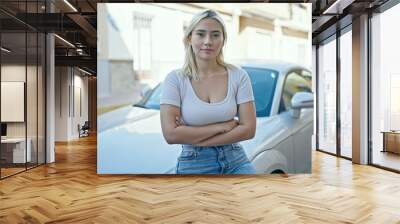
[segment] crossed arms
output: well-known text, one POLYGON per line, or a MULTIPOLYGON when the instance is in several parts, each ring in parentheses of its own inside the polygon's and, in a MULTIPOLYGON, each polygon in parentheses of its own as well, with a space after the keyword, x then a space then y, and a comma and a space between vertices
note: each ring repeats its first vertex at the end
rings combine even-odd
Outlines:
POLYGON ((162 132, 168 144, 188 144, 200 146, 213 146, 230 144, 253 138, 255 134, 256 124, 256 117, 255 113, 254 102, 250 102, 244 103, 239 105, 239 121, 235 120, 201 126, 189 126, 178 121, 181 119, 180 108, 175 106, 164 104, 160 105, 160 113, 162 132))

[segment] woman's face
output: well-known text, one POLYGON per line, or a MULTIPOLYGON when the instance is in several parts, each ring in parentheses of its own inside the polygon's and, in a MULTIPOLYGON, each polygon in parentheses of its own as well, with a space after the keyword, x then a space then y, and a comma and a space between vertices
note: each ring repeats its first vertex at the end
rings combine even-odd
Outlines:
POLYGON ((216 58, 220 52, 223 45, 224 40, 222 28, 220 24, 216 20, 207 18, 200 21, 197 25, 193 30, 190 38, 190 42, 192 46, 193 51, 197 59, 204 60, 216 60, 216 58))

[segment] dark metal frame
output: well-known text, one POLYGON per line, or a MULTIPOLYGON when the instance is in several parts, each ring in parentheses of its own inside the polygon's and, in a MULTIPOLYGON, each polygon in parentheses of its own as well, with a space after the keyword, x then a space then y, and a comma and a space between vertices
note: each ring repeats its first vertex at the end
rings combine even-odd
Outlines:
POLYGON ((316 139, 316 150, 330 155, 339 156, 340 149, 340 145, 338 143, 338 111, 338 106, 340 102, 339 99, 338 94, 338 90, 340 83, 338 83, 338 68, 339 54, 338 56, 339 38, 338 33, 340 32, 336 32, 320 42, 317 46, 318 46, 316 54, 317 55, 316 60, 316 90, 317 100, 316 98, 317 104, 316 103, 317 111, 316 109, 317 114, 316 131, 317 132, 316 139), (318 55, 319 44, 323 43, 327 43, 331 41, 336 41, 336 154, 319 148, 319 95, 320 97, 319 88, 319 53, 318 55))
MULTIPOLYGON (((368 165, 396 173, 400 173, 400 170, 395 169, 376 164, 373 163, 372 121, 372 96, 372 87, 371 83, 372 77, 372 59, 371 61, 372 53, 372 29, 371 21, 373 12, 377 13, 381 13, 400 3, 400 0, 389 0, 382 5, 372 11, 371 10, 367 11, 368 15, 367 26, 367 45, 368 49, 367 58, 367 106, 368 109, 367 114, 367 128, 368 134, 367 138, 368 144, 368 165)), ((337 77, 336 82, 336 123, 337 121, 336 128, 336 154, 326 151, 319 149, 319 115, 318 110, 319 106, 318 102, 319 92, 319 57, 318 52, 319 44, 327 40, 332 37, 330 35, 316 44, 316 114, 316 150, 324 153, 346 159, 351 161, 353 159, 342 155, 341 154, 340 141, 341 143, 340 135, 341 131, 340 120, 340 77, 341 73, 340 69, 340 37, 343 33, 340 32, 347 29, 346 28, 352 24, 351 22, 349 25, 341 29, 337 26, 336 37, 336 73, 337 77)))
POLYGON ((316 150, 319 150, 319 99, 319 90, 318 92, 319 86, 319 62, 318 64, 319 58, 319 44, 316 45, 316 49, 315 56, 316 54, 315 63, 315 67, 316 65, 315 72, 315 86, 316 84, 315 91, 316 96, 315 101, 315 106, 316 106, 315 110, 316 116, 316 120, 315 124, 316 126, 315 130, 316 130, 315 142, 316 146, 316 150))
MULTIPOLYGON (((47 79, 48 75, 47 71, 47 60, 48 62, 47 55, 47 42, 48 34, 46 31, 44 34, 44 54, 45 52, 44 59, 44 75, 45 73, 44 80, 41 81, 44 82, 44 86, 45 90, 44 95, 44 115, 45 113, 44 120, 45 124, 44 129, 44 137, 43 135, 44 141, 44 145, 45 151, 44 149, 45 154, 44 163, 42 164, 46 164, 47 162, 47 79)), ((45 12, 48 13, 49 13, 48 8, 49 3, 48 0, 45 0, 45 12)))
POLYGON ((372 68, 371 62, 372 50, 372 43, 371 38, 372 40, 371 26, 372 12, 368 12, 367 29, 367 44, 368 48, 367 59, 368 66, 367 73, 367 83, 368 87, 367 92, 367 109, 368 107, 367 115, 368 125, 367 123, 368 147, 368 164, 372 164, 373 159, 372 142, 372 112, 372 101, 371 103, 372 97, 371 98, 372 88, 371 82, 372 68))
MULTIPOLYGON (((340 61, 341 63, 340 52, 340 37, 347 32, 352 30, 348 28, 353 24, 351 23, 344 27, 336 26, 336 32, 320 42, 321 43, 325 42, 336 41, 336 100, 336 153, 329 152, 325 150, 319 148, 319 120, 318 109, 319 103, 316 104, 317 109, 317 113, 316 118, 317 119, 316 126, 316 150, 320 152, 326 153, 332 155, 348 160, 352 161, 352 158, 342 155, 341 150, 341 118, 340 114, 341 110, 340 106, 341 100, 340 94, 341 68, 340 61)), ((318 53, 319 43, 318 45, 316 55, 317 55, 316 62, 316 83, 317 101, 318 103, 319 91, 319 64, 318 66, 319 57, 318 53)))
MULTIPOLYGON (((38 70, 39 62, 39 52, 38 48, 39 44, 39 35, 40 31, 32 27, 25 23, 23 23, 25 27, 25 72, 24 95, 24 103, 25 137, 25 169, 11 174, 3 177, 1 171, 1 166, 0 169, 0 180, 2 180, 34 168, 38 167, 47 163, 47 99, 47 81, 46 83, 47 75, 47 38, 46 40, 47 33, 44 33, 44 42, 41 43, 44 44, 44 56, 43 54, 44 62, 44 68, 42 71, 42 82, 44 82, 44 101, 43 99, 44 107, 44 120, 41 122, 44 122, 44 146, 43 154, 44 159, 43 163, 39 163, 39 124, 39 109, 38 105, 39 101, 39 68, 38 70), (36 163, 32 166, 28 167, 27 142, 28 137, 27 122, 27 85, 28 77, 27 79, 28 49, 27 51, 28 43, 28 30, 33 30, 36 34, 36 73, 36 97, 37 101, 36 116, 36 141, 37 145, 36 150, 36 163)), ((38 6, 39 0, 36 0, 37 5, 36 6, 38 12, 38 6)), ((2 59, 0 53, 0 68, 2 59)), ((0 44, 1 42, 1 38, 2 32, 0 32, 0 44)), ((25 11, 27 11, 27 6, 25 3, 25 11)), ((11 17, 20 21, 16 18, 10 14, 11 17)), ((1 68, 0 70, 0 82, 1 80, 1 68)), ((1 154, 1 144, 0 146, 0 156, 1 154)), ((2 12, 7 13, 6 11, 2 10, 2 12)), ((25 14, 25 18, 28 16, 25 14)), ((47 13, 47 6, 46 11, 47 13)), ((27 3, 27 1, 24 2, 27 3)))
MULTIPOLYGON (((28 70, 28 49, 27 51, 28 45, 28 27, 26 23, 25 24, 25 79, 24 92, 25 90, 24 97, 24 111, 25 131, 25 170, 27 170, 27 163, 28 159, 27 146, 28 148, 27 135, 28 130, 27 128, 28 124, 27 117, 27 88, 28 74, 27 76, 28 70)), ((25 12, 27 12, 27 1, 25 1, 25 12)), ((27 13, 25 13, 25 22, 27 18, 27 13)))
POLYGON ((341 154, 341 106, 340 108, 341 100, 340 94, 341 88, 340 90, 341 74, 340 53, 340 49, 341 39, 340 41, 341 34, 341 30, 338 29, 336 32, 336 153, 340 158, 341 154))
POLYGON ((352 157, 345 156, 342 154, 341 145, 341 133, 342 129, 341 122, 341 99, 342 101, 341 94, 341 86, 340 88, 342 74, 341 59, 340 55, 341 53, 340 48, 341 40, 340 42, 340 37, 344 35, 345 33, 353 31, 352 30, 352 22, 344 27, 337 31, 338 35, 338 41, 339 45, 337 53, 337 62, 338 72, 339 74, 337 80, 337 84, 338 88, 337 90, 338 102, 337 100, 338 108, 337 112, 338 116, 338 120, 337 118, 338 125, 337 136, 339 140, 337 143, 338 151, 337 149, 337 154, 342 158, 352 161, 352 157))

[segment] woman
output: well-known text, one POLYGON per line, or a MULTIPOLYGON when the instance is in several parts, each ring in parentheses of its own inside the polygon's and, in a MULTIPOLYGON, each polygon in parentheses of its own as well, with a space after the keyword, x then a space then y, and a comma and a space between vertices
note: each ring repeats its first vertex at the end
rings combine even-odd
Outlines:
POLYGON ((255 134, 256 119, 253 94, 250 80, 248 75, 244 70, 225 63, 223 59, 223 47, 226 42, 226 31, 223 21, 215 11, 207 10, 199 14, 195 15, 185 32, 184 40, 185 50, 185 61, 182 69, 175 70, 168 74, 163 84, 163 92, 160 100, 161 124, 164 137, 169 144, 182 144, 182 151, 178 159, 176 170, 178 174, 253 174, 255 171, 248 159, 242 147, 238 142, 252 138, 255 134), (239 120, 233 119, 239 113, 239 120))

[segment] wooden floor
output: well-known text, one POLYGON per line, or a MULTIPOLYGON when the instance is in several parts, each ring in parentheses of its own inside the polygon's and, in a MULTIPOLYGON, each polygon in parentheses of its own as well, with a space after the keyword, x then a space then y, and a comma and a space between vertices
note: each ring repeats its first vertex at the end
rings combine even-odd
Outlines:
POLYGON ((279 175, 243 176, 164 176, 96 175, 96 140, 94 136, 68 144, 56 144, 56 163, 39 167, 0 181, 0 223, 178 223, 329 223, 400 223, 400 175, 368 166, 352 165, 350 161, 341 159, 319 152, 313 152, 313 174, 283 176, 279 175))
POLYGON ((21 172, 26 170, 25 167, 23 168, 1 168, 1 176, 2 178, 5 177, 21 172))
POLYGON ((373 158, 373 163, 379 165, 386 167, 388 167, 396 170, 400 170, 400 154, 398 154, 390 152, 383 152, 376 150, 378 151, 374 151, 373 158))

